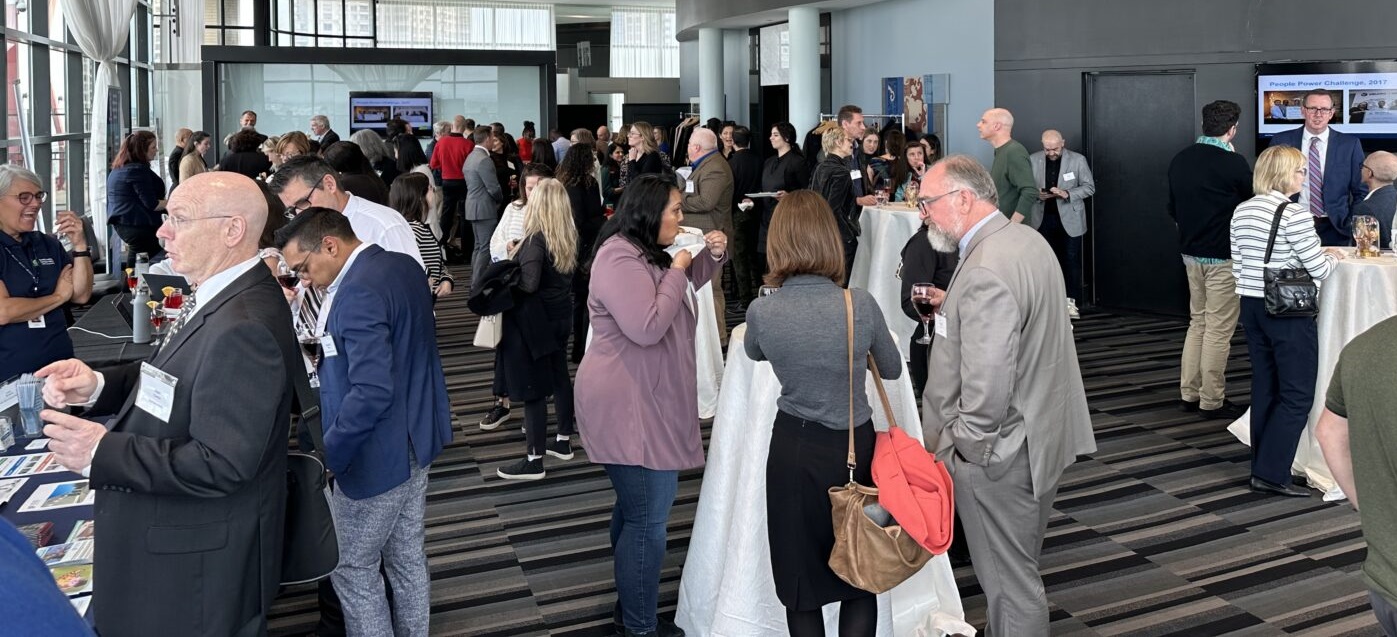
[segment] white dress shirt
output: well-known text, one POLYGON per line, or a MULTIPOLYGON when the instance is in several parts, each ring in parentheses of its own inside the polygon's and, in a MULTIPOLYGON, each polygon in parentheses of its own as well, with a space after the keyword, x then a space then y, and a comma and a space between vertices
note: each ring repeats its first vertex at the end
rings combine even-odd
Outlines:
POLYGON ((350 199, 342 212, 349 220, 356 235, 362 242, 376 244, 388 251, 401 253, 413 257, 425 271, 426 267, 419 250, 413 231, 401 214, 390 208, 366 200, 350 193, 350 199))

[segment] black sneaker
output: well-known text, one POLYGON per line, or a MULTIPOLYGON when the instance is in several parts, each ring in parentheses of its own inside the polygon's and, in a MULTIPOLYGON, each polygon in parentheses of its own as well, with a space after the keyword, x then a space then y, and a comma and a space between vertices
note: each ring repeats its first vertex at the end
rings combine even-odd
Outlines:
POLYGON ((1237 405, 1226 400, 1224 400, 1222 405, 1215 409, 1203 409, 1201 408, 1197 411, 1202 418, 1211 420, 1216 419, 1223 419, 1231 421, 1240 418, 1247 410, 1246 406, 1237 405))
POLYGON ((510 409, 498 403, 497 402, 479 423, 480 430, 492 430, 508 420, 511 413, 510 409))
POLYGON ((638 633, 624 628, 616 634, 626 637, 685 637, 685 632, 671 621, 660 618, 658 621, 656 630, 646 633, 638 633))
POLYGON ((547 455, 563 460, 571 460, 574 456, 570 440, 559 440, 555 438, 546 444, 546 451, 547 455))
POLYGON ((497 469, 497 474, 500 478, 510 480, 538 480, 544 478, 546 474, 541 459, 530 460, 526 458, 508 466, 497 469))
POLYGON ((1196 413, 1199 409, 1199 403, 1195 401, 1180 400, 1178 403, 1178 407, 1179 411, 1187 413, 1196 413))

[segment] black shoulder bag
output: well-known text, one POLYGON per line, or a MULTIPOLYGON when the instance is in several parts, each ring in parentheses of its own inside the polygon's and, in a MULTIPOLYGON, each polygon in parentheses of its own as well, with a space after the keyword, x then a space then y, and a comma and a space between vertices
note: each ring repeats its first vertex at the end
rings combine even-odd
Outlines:
POLYGON ((1315 317, 1318 313, 1318 292, 1316 284, 1306 268, 1271 268, 1267 266, 1270 262, 1279 226, 1287 201, 1277 207, 1271 228, 1262 265, 1264 276, 1264 301, 1267 312, 1271 316, 1279 318, 1300 317, 1315 317))
POLYGON ((287 464, 287 494, 284 527, 284 540, 280 581, 282 585, 308 583, 328 577, 340 562, 336 532, 327 493, 327 469, 319 456, 325 452, 318 396, 312 391, 301 358, 297 355, 290 370, 301 410, 298 425, 301 440, 305 440, 307 432, 315 449, 289 452, 287 464))

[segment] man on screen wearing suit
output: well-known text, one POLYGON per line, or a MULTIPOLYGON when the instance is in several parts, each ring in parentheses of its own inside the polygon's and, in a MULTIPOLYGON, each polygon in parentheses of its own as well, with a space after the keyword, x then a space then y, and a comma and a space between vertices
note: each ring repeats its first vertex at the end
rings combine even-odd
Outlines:
POLYGON ((424 515, 428 468, 451 437, 451 420, 443 372, 437 349, 432 297, 424 271, 413 258, 359 241, 347 218, 328 208, 310 208, 276 233, 276 243, 304 280, 327 290, 317 329, 321 340, 320 373, 326 465, 336 476, 330 499, 339 541, 340 563, 331 577, 342 606, 348 635, 393 635, 411 637, 427 635, 430 615, 429 576, 424 548, 424 515), (393 592, 391 614, 379 570, 381 560, 393 592))
POLYGON ((1329 124, 1335 108, 1331 94, 1321 88, 1306 92, 1303 103, 1304 127, 1275 134, 1272 145, 1286 145, 1299 149, 1306 158, 1306 177, 1299 194, 1298 202, 1314 215, 1316 232, 1325 246, 1351 246, 1350 211, 1353 203, 1364 198, 1368 189, 1362 180, 1361 171, 1364 155, 1359 138, 1332 129, 1329 124))
POLYGON ((1096 448, 1066 305, 1064 285, 1051 249, 1035 230, 1009 221, 998 209, 996 185, 990 175, 975 159, 958 154, 934 163, 921 187, 921 214, 929 221, 926 234, 934 249, 945 253, 959 249, 960 262, 946 290, 935 299, 937 344, 931 351, 923 414, 926 443, 953 475, 958 513, 965 530, 976 574, 987 597, 989 630, 999 636, 1046 637, 1049 633, 1048 607, 1038 567, 1039 554, 1061 475, 1077 456, 1094 452, 1096 448))
POLYGON ((1065 279, 1070 312, 1073 318, 1078 318, 1077 302, 1081 300, 1081 253, 1082 237, 1087 230, 1084 201, 1095 193, 1094 179, 1085 156, 1065 148, 1065 140, 1057 130, 1044 130, 1041 141, 1043 150, 1029 156, 1035 182, 1039 187, 1038 201, 1034 205, 1027 223, 1039 231, 1048 242, 1057 258, 1065 279))
POLYGON ((184 181, 168 202, 168 216, 158 232, 175 270, 196 286, 162 346, 146 361, 95 372, 75 358, 51 364, 37 373, 46 379, 45 400, 56 407, 88 405, 92 414, 117 414, 109 427, 56 411, 42 411, 51 449, 65 467, 88 474, 96 496, 94 519, 97 527, 94 570, 96 628, 103 637, 166 635, 266 635, 268 610, 278 590, 285 509, 288 427, 293 395, 290 372, 303 362, 293 333, 290 311, 279 285, 257 255, 259 238, 268 215, 266 199, 254 181, 234 172, 208 172, 184 181))

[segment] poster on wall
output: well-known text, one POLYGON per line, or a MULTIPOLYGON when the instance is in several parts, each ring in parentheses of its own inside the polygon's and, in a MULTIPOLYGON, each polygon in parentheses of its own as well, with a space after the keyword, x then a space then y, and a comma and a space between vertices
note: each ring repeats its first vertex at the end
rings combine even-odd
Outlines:
POLYGON ((925 131, 926 111, 925 106, 927 102, 924 98, 924 84, 922 76, 911 76, 906 78, 904 91, 905 101, 903 111, 905 129, 915 131, 925 131))
POLYGON ((903 113, 904 78, 900 77, 889 77, 882 80, 883 86, 882 90, 883 114, 894 115, 903 113))

